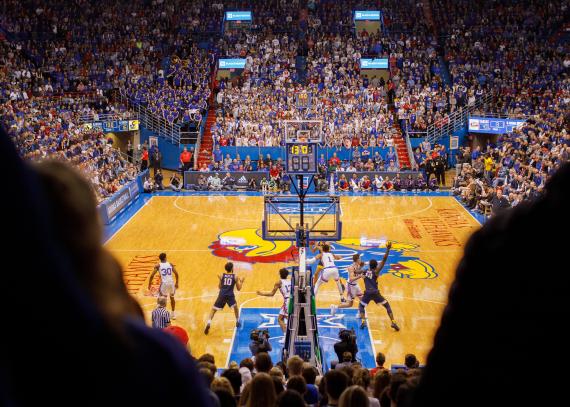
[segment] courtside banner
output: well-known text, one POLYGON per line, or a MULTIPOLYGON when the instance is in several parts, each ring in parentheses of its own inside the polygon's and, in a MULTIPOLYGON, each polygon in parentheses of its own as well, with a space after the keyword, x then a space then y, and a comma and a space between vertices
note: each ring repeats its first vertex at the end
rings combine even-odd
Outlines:
POLYGON ((387 58, 365 59, 361 58, 360 61, 360 68, 363 69, 388 69, 388 60, 387 58))
POLYGON ((373 172, 369 171, 361 172, 345 172, 341 171, 336 173, 337 182, 339 177, 344 174, 347 180, 351 181, 350 180, 355 173, 359 180, 366 175, 370 178, 373 182, 376 176, 383 179, 387 176, 392 180, 396 177, 396 174, 400 174, 402 180, 408 177, 408 175, 412 175, 412 178, 415 180, 421 172, 413 171, 408 171, 396 173, 397 172, 373 172))
MULTIPOLYGON (((269 179, 269 172, 260 171, 244 172, 239 172, 230 172, 231 176, 235 179, 235 185, 241 187, 247 187, 247 185, 252 178, 254 178, 258 187, 259 187, 260 183, 263 178, 269 179)), ((204 176, 206 180, 217 173, 222 181, 228 171, 208 172, 192 171, 188 171, 184 173, 184 186, 191 185, 198 185, 198 179, 200 175, 204 176)))
POLYGON ((354 21, 378 21, 380 20, 381 12, 379 11, 354 11, 354 21))
POLYGON ((127 186, 118 192, 106 201, 106 206, 107 217, 110 221, 118 212, 129 204, 131 200, 130 188, 127 186))
POLYGON ((252 21, 252 12, 250 11, 227 11, 225 14, 225 20, 228 21, 252 21))
POLYGON ((149 177, 149 170, 146 170, 138 175, 136 179, 132 181, 119 191, 99 205, 98 208, 103 224, 109 224, 118 213, 127 206, 141 193, 143 185, 145 179, 149 177))
POLYGON ((219 63, 218 65, 219 69, 245 69, 246 59, 219 59, 219 63))
MULTIPOLYGON (((240 186, 247 185, 252 177, 255 179, 258 187, 259 188, 261 180, 265 178, 269 180, 269 172, 264 172, 253 171, 251 172, 230 172, 231 176, 235 179, 235 185, 240 186)), ((369 177, 371 181, 374 181, 376 175, 384 179, 387 175, 391 179, 395 178, 397 173, 393 172, 337 172, 337 181, 341 174, 344 174, 349 182, 353 175, 356 174, 359 181, 365 174, 369 177)), ((184 173, 184 186, 193 185, 198 185, 198 176, 203 175, 206 180, 211 176, 216 174, 216 172, 188 171, 184 173)), ((401 178, 405 179, 410 173, 414 181, 421 172, 409 171, 399 173, 401 178)), ((226 171, 219 171, 218 174, 221 180, 225 177, 226 171)))

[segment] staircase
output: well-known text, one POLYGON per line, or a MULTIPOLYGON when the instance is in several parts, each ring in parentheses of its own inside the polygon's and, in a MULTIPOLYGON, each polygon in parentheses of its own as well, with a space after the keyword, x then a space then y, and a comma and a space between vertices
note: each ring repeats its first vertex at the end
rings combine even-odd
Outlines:
POLYGON ((400 168, 405 168, 403 167, 411 168, 410 157, 409 159, 409 154, 406 142, 402 136, 401 131, 394 137, 393 136, 394 146, 396 149, 397 154, 400 168))
POLYGON ((199 149, 198 158, 198 169, 203 163, 210 164, 212 156, 213 148, 213 141, 211 132, 211 128, 216 120, 216 114, 215 109, 211 104, 207 114, 206 124, 205 128, 200 145, 199 149))
MULTIPOLYGON (((402 129, 398 121, 399 120, 395 120, 392 126, 393 129, 396 130, 395 134, 393 137, 394 146, 397 154, 399 166, 401 168, 408 167, 406 168, 411 168, 410 155, 411 151, 408 151, 408 147, 406 141, 402 135, 404 129, 402 129)), ((390 108, 393 115, 395 112, 393 105, 390 108)))

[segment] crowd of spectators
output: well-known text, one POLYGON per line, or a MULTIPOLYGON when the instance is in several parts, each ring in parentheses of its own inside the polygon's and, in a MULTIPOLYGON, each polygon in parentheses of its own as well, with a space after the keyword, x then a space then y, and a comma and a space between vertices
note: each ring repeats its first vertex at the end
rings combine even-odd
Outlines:
POLYGON ((33 61, 40 71, 54 78, 54 89, 65 91, 106 89, 117 88, 132 75, 150 76, 161 68, 162 59, 187 44, 182 28, 187 16, 194 9, 182 0, 164 0, 121 2, 106 0, 94 3, 86 0, 57 0, 47 3, 40 0, 6 0, 1 22, 3 28, 22 44, 29 59, 33 61))
POLYGON ((490 144, 484 148, 476 147, 472 152, 469 148, 461 149, 458 158, 458 173, 453 182, 453 192, 460 197, 469 208, 487 214, 495 214, 506 208, 514 207, 526 200, 535 200, 542 194, 546 183, 559 167, 570 159, 570 135, 568 131, 568 123, 567 110, 569 101, 567 96, 567 101, 554 106, 551 112, 544 112, 528 120, 524 125, 513 132, 500 137, 496 144, 490 144))
POLYGON ((344 407, 357 406, 406 406, 419 382, 421 371, 417 357, 412 354, 406 355, 404 363, 391 370, 385 367, 385 356, 380 352, 376 356, 377 366, 372 369, 366 369, 358 362, 351 362, 351 354, 347 351, 347 361, 335 361, 327 373, 320 376, 316 368, 305 362, 298 356, 290 357, 286 363, 280 362, 274 363, 268 353, 260 352, 253 358, 246 358, 239 363, 232 361, 228 367, 219 374, 213 355, 205 354, 196 359, 198 368, 210 389, 213 403, 222 407, 237 406, 289 406, 312 407, 332 405, 344 407))
MULTIPOLYGON (((323 122, 324 144, 331 147, 386 146, 399 131, 395 125, 397 120, 408 120, 415 125, 417 117, 429 110, 435 113, 445 110, 447 105, 433 100, 431 92, 421 93, 427 88, 435 93, 442 87, 434 51, 418 16, 422 9, 409 1, 413 13, 400 13, 405 22, 394 27, 396 31, 392 32, 388 23, 383 31, 353 33, 350 14, 345 11, 353 5, 335 2, 321 2, 310 9, 307 17, 298 23, 306 23, 306 40, 288 34, 256 33, 241 33, 221 40, 219 46, 223 54, 247 58, 246 68, 238 80, 222 80, 216 100, 219 106, 217 120, 212 129, 215 143, 224 146, 283 146, 283 130, 279 120, 319 120, 323 122), (385 57, 391 60, 393 77, 387 80, 381 77, 361 75, 359 63, 361 57, 385 57), (301 46, 306 46, 308 50, 306 61, 306 81, 298 81, 295 55, 301 46), (415 103, 417 97, 422 99, 421 107, 415 103)), ((387 12, 400 8, 395 2, 388 2, 382 9, 387 12)), ((432 118, 417 121, 431 122, 432 118)))
MULTIPOLYGON (((80 116, 98 117, 101 112, 128 117, 127 111, 108 102, 103 91, 118 87, 130 100, 147 106, 151 112, 171 123, 201 122, 210 94, 211 69, 217 56, 242 57, 248 61, 241 77, 219 81, 216 88, 217 118, 211 129, 215 146, 282 146, 285 140, 280 120, 301 119, 323 121, 324 146, 353 149, 350 160, 340 161, 337 165, 321 164, 328 172, 338 172, 335 182, 342 191, 342 172, 397 171, 401 168, 391 147, 400 130, 425 131, 430 124, 443 123, 448 113, 470 104, 485 93, 494 93, 498 112, 516 114, 554 113, 567 107, 569 85, 567 44, 544 44, 569 10, 558 0, 549 1, 545 6, 530 0, 497 2, 436 1, 433 5, 434 19, 440 23, 435 32, 426 21, 423 2, 390 0, 383 4, 383 30, 354 32, 350 9, 372 7, 375 2, 351 1, 344 3, 324 1, 309 2, 305 11, 298 2, 271 1, 250 3, 254 18, 250 30, 227 29, 222 36, 212 36, 210 52, 199 48, 189 36, 221 29, 224 11, 240 9, 239 2, 196 2, 187 7, 181 0, 137 1, 121 4, 105 1, 95 6, 86 0, 58 0, 47 5, 37 0, 23 2, 7 0, 0 19, 1 26, 13 41, 0 40, 3 66, 0 70, 1 99, 10 102, 3 107, 4 120, 14 129, 17 118, 38 112, 87 139, 105 140, 93 130, 80 129, 80 116), (363 76, 359 68, 360 57, 389 58, 391 78, 363 76), (452 84, 445 83, 438 53, 442 48, 449 66, 452 84), (304 69, 297 66, 300 47, 308 50, 304 69), (441 49, 436 32, 447 35, 441 49), (71 96, 54 100, 62 91, 75 93, 71 96)), ((277 189, 285 177, 280 160, 218 157, 215 149, 211 164, 201 167, 200 171, 268 171, 267 183, 275 181, 277 189)), ((426 186, 446 184, 440 161, 447 163, 447 153, 431 149, 415 152, 412 168, 422 170, 426 186)), ((106 176, 97 183, 101 197, 111 192, 126 180, 117 167, 115 176, 106 176)), ((356 184, 349 175, 347 181, 350 190, 366 190, 363 184, 382 190, 384 181, 360 179, 356 184)), ((122 162, 113 151, 109 162, 122 162)), ((34 155, 45 157, 47 153, 36 148, 34 155)))
POLYGON ((568 12, 568 5, 563 1, 555 0, 544 2, 530 0, 497 2, 489 0, 475 2, 463 1, 435 0, 433 9, 435 19, 446 39, 444 49, 455 91, 458 95, 492 93, 495 97, 495 108, 497 112, 512 115, 533 115, 552 105, 563 87, 568 89, 568 69, 570 65, 567 43, 550 43, 550 38, 563 21, 568 12))
POLYGON ((65 110, 63 105, 48 99, 34 98, 24 101, 10 101, 0 107, 0 119, 10 135, 22 157, 31 161, 56 160, 70 162, 80 170, 93 186, 99 201, 103 200, 119 190, 127 183, 135 179, 138 169, 116 150, 100 130, 91 129, 78 123, 79 113, 65 110))
POLYGON ((136 177, 138 169, 116 150, 101 131, 84 125, 81 120, 81 116, 92 116, 111 111, 111 106, 103 96, 91 93, 63 96, 54 95, 50 89, 51 79, 43 77, 33 64, 26 64, 21 47, 5 40, 0 42, 2 68, 0 72, 0 81, 3 85, 3 102, 0 108, 0 122, 14 142, 21 156, 31 161, 56 160, 69 162, 76 166, 92 184, 99 202, 104 200, 136 177))
POLYGON ((209 90, 211 61, 208 57, 208 52, 199 49, 193 45, 190 50, 191 58, 182 60, 175 55, 171 60, 166 74, 162 68, 150 76, 133 75, 129 77, 121 91, 133 103, 146 106, 152 114, 165 120, 170 124, 195 122, 198 127, 207 109, 207 101, 210 95, 210 88, 209 90))

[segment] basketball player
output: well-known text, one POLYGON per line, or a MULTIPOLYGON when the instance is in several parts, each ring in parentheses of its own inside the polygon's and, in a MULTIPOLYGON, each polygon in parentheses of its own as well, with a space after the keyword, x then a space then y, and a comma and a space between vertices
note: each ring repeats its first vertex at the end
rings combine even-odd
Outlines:
POLYGON ((322 261, 323 266, 319 278, 314 287, 314 293, 316 297, 320 285, 324 282, 328 282, 332 278, 334 279, 336 284, 339 291, 341 301, 343 300, 342 296, 343 292, 343 288, 341 283, 338 269, 335 264, 335 260, 339 260, 343 258, 330 252, 330 246, 327 244, 323 244, 321 248, 321 253, 315 257, 307 260, 307 264, 311 264, 318 260, 322 261))
MULTIPOLYGON (((319 275, 323 267, 322 260, 319 260, 319 262, 316 268, 315 272, 313 276, 313 286, 315 286, 319 277, 319 275)), ((311 252, 313 253, 318 252, 319 254, 322 253, 322 248, 323 242, 318 242, 311 246, 311 252)))
POLYGON ((212 319, 217 311, 222 310, 226 304, 230 307, 234 309, 236 320, 236 327, 240 328, 239 315, 239 309, 235 298, 234 287, 235 286, 239 292, 242 287, 245 277, 237 277, 233 271, 233 262, 228 262, 225 266, 225 270, 226 272, 218 276, 219 280, 219 294, 211 310, 204 333, 207 335, 209 332, 212 319))
POLYGON ((287 318, 288 312, 288 303, 291 293, 291 281, 287 279, 289 272, 286 268, 279 269, 280 280, 275 283, 272 291, 262 292, 264 291, 257 291, 257 295, 271 297, 273 297, 278 289, 283 297, 283 304, 280 310, 278 318, 278 322, 284 334, 286 331, 286 327, 285 318, 287 318))
POLYGON ((349 278, 347 286, 347 296, 346 301, 342 301, 338 306, 334 304, 331 305, 331 315, 335 315, 337 308, 351 308, 355 299, 360 300, 363 294, 358 284, 358 280, 363 277, 361 270, 365 263, 360 259, 360 254, 353 254, 353 262, 347 269, 349 273, 349 278))
POLYGON ((149 291, 153 280, 156 273, 159 272, 160 279, 159 296, 165 297, 169 296, 172 310, 171 318, 176 320, 175 313, 175 301, 174 296, 179 284, 179 276, 173 264, 166 261, 167 253, 160 253, 159 258, 160 262, 156 264, 152 273, 149 279, 148 287, 149 291), (173 273, 176 277, 176 281, 174 283, 172 275, 173 273))
POLYGON ((374 259, 369 261, 369 269, 364 272, 364 276, 365 291, 360 301, 359 307, 361 322, 360 328, 364 328, 366 323, 365 308, 371 300, 377 304, 381 304, 385 307, 391 322, 391 327, 397 331, 400 330, 394 319, 391 307, 388 301, 380 294, 377 281, 381 271, 384 266, 389 254, 392 245, 391 242, 387 242, 386 247, 386 252, 380 264, 374 259))

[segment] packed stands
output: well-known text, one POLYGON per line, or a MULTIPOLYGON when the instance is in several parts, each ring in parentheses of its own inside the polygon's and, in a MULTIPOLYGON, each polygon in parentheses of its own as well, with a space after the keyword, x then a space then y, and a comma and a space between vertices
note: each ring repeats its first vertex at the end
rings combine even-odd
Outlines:
MULTIPOLYGON (((110 105, 106 99, 95 92, 87 92, 63 95, 56 95, 50 78, 44 78, 42 73, 23 56, 20 46, 1 41, 0 45, 2 64, 5 68, 0 73, 0 81, 4 84, 2 97, 4 101, 0 107, 0 121, 7 130, 22 157, 32 161, 51 159, 71 162, 91 181, 99 201, 103 200, 119 190, 124 185, 135 178, 137 171, 136 167, 110 145, 102 132, 83 126, 82 117, 96 117, 100 114, 113 114, 114 106, 110 105)), ((123 112, 117 111, 117 116, 126 117, 123 112)))
POLYGON ((570 159, 570 135, 567 130, 568 121, 564 117, 564 112, 568 112, 568 94, 566 94, 567 101, 553 106, 549 112, 544 112, 529 119, 526 124, 512 133, 500 137, 496 145, 490 145, 482 151, 479 147, 472 151, 468 147, 462 150, 458 158, 459 172, 453 183, 453 192, 458 195, 469 208, 487 214, 495 214, 507 208, 515 206, 526 200, 534 200, 542 194, 547 181, 560 166, 570 159))
POLYGON ((553 40, 568 11, 558 0, 544 7, 538 2, 449 2, 441 0, 430 2, 382 2, 383 28, 376 32, 355 33, 350 10, 375 7, 375 2, 357 1, 344 2, 324 1, 306 3, 275 1, 249 3, 254 18, 250 30, 221 30, 225 11, 241 9, 240 2, 194 2, 190 7, 180 0, 137 1, 126 3, 57 0, 47 5, 37 0, 19 1, 7 0, 0 24, 11 41, 1 41, 5 64, 1 72, 1 98, 12 102, 3 107, 4 121, 14 127, 16 115, 25 115, 31 106, 45 113, 51 107, 58 120, 76 128, 88 118, 97 119, 103 113, 125 118, 131 114, 122 106, 109 102, 108 91, 118 89, 132 104, 144 106, 150 114, 171 125, 200 124, 209 110, 216 120, 210 119, 205 134, 213 136, 212 159, 199 167, 203 170, 270 170, 272 165, 282 167, 278 159, 259 165, 258 157, 240 158, 240 147, 283 147, 282 119, 307 119, 323 121, 324 147, 352 152, 332 169, 355 171, 408 168, 426 170, 426 161, 433 149, 417 151, 409 165, 407 150, 400 136, 405 132, 425 132, 428 127, 444 122, 449 114, 471 104, 486 93, 494 95, 494 113, 532 115, 544 110, 562 112, 567 105, 558 103, 568 92, 567 43, 553 40), (211 83, 216 57, 242 57, 248 61, 242 76, 211 83), (389 59, 390 79, 370 78, 360 72, 358 61, 363 57, 389 59), (231 165, 215 154, 215 146, 236 148, 231 165), (307 52, 301 67, 297 58, 306 46, 307 52))

